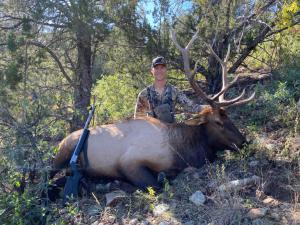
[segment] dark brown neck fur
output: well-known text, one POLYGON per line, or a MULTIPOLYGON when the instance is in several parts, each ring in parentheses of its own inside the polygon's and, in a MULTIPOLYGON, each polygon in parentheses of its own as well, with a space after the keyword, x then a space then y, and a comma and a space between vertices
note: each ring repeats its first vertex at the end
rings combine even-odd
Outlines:
POLYGON ((208 136, 206 130, 205 124, 197 126, 190 126, 182 123, 176 124, 170 126, 168 130, 169 139, 169 143, 171 146, 173 152, 174 150, 174 156, 175 160, 173 164, 176 170, 180 170, 188 166, 199 167, 203 165, 208 161, 213 161, 215 158, 215 152, 214 148, 210 145, 208 136))

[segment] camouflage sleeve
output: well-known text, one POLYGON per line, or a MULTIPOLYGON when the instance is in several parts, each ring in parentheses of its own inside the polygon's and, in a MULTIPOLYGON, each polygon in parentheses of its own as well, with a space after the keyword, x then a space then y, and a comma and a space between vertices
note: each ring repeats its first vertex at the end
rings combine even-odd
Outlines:
POLYGON ((146 116, 148 111, 150 110, 149 102, 148 101, 147 96, 147 92, 145 88, 144 90, 140 92, 137 98, 136 104, 135 107, 134 118, 141 116, 146 116))
POLYGON ((178 91, 177 89, 177 96, 176 101, 187 111, 191 113, 197 113, 201 111, 205 106, 205 105, 196 104, 191 100, 181 91, 178 91))

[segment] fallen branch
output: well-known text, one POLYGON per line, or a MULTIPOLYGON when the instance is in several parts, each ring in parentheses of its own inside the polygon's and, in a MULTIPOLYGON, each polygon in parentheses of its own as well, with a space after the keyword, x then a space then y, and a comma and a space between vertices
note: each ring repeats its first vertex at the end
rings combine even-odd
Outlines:
POLYGON ((255 184, 256 184, 260 181, 260 177, 259 177, 255 175, 253 177, 237 180, 231 181, 225 184, 221 185, 216 189, 221 192, 230 191, 237 191, 243 188, 248 185, 255 184))

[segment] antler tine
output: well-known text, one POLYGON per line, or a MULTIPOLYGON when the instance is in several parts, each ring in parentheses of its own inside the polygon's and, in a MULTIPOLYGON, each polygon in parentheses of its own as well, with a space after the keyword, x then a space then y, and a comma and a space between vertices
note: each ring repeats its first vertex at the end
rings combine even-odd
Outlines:
POLYGON ((194 78, 196 73, 193 73, 191 77, 188 79, 191 86, 196 93, 197 94, 204 99, 207 103, 213 107, 217 107, 216 102, 209 98, 206 94, 199 86, 196 82, 194 78))
POLYGON ((198 31, 194 34, 192 38, 189 42, 187 46, 184 48, 181 47, 178 43, 176 37, 175 32, 172 28, 171 33, 171 38, 175 45, 180 51, 182 55, 184 64, 184 68, 185 74, 188 79, 191 86, 196 93, 205 100, 209 104, 213 107, 216 107, 215 102, 208 97, 202 90, 198 85, 195 80, 196 68, 195 68, 193 72, 191 72, 189 60, 188 52, 191 46, 197 37, 198 35, 198 31))
POLYGON ((219 102, 215 103, 220 107, 223 107, 233 104, 237 102, 242 98, 244 97, 245 93, 245 89, 243 89, 242 93, 237 97, 233 99, 226 101, 219 102))
POLYGON ((231 47, 229 43, 226 55, 224 62, 227 63, 227 61, 228 61, 231 49, 230 47, 231 47))
POLYGON ((251 96, 247 98, 234 103, 227 106, 228 107, 230 107, 243 104, 247 103, 254 99, 254 98, 256 94, 256 92, 253 92, 251 96))
POLYGON ((236 82, 240 76, 241 75, 237 75, 225 88, 218 93, 216 94, 212 97, 211 98, 212 100, 216 100, 219 96, 225 93, 232 85, 236 83, 236 82))
POLYGON ((224 101, 224 95, 225 91, 229 88, 226 88, 228 82, 227 79, 227 73, 228 75, 227 66, 227 61, 229 57, 230 51, 230 45, 229 45, 226 56, 224 61, 220 59, 220 57, 216 54, 211 45, 208 45, 208 47, 210 51, 221 65, 222 69, 222 86, 221 91, 217 94, 219 97, 219 102, 224 101))

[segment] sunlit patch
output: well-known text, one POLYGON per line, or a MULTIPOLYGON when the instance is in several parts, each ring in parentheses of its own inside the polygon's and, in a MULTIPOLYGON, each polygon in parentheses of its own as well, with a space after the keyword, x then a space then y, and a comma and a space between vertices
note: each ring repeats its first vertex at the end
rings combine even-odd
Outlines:
POLYGON ((111 127, 110 125, 108 129, 107 127, 107 130, 111 135, 115 137, 117 136, 124 137, 124 133, 115 125, 111 125, 111 127))

